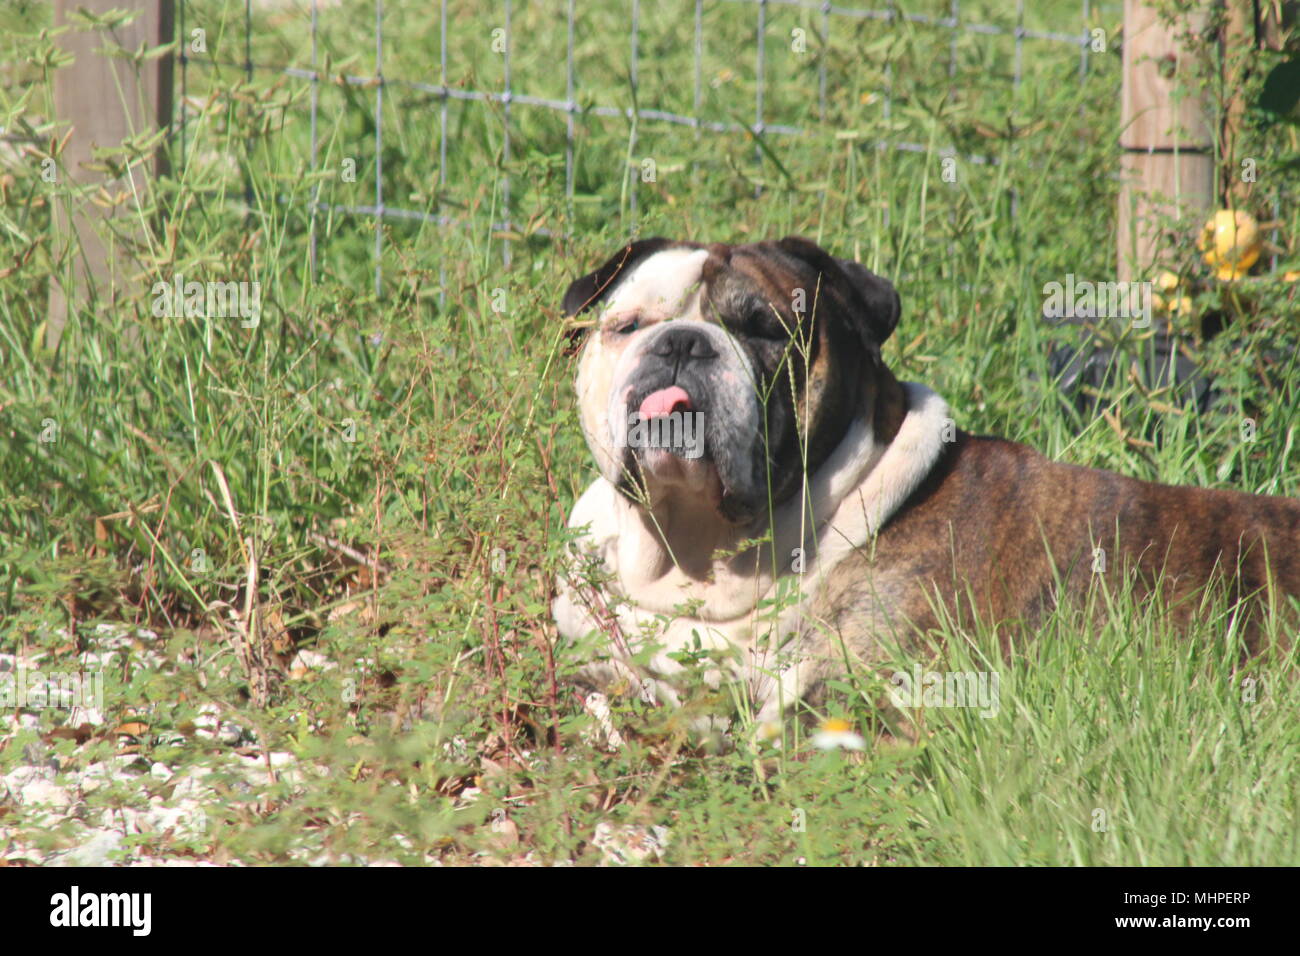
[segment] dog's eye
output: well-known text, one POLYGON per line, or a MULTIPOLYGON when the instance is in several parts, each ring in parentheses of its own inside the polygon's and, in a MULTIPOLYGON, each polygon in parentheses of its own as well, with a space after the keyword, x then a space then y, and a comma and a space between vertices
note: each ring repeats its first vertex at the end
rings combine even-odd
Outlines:
POLYGON ((789 338, 789 332, 782 318, 770 304, 764 304, 754 308, 748 315, 744 324, 746 332, 750 335, 769 340, 784 342, 789 338))
POLYGON ((623 335, 630 334, 638 330, 640 326, 639 318, 632 318, 622 322, 614 327, 613 331, 617 334, 623 335))

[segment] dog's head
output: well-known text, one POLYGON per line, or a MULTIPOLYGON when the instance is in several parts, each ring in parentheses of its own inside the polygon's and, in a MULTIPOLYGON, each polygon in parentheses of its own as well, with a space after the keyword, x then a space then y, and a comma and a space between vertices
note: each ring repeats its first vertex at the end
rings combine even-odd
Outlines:
POLYGON ((727 521, 745 524, 795 493, 804 472, 812 474, 838 444, 855 416, 865 414, 862 383, 882 371, 880 348, 896 326, 901 308, 894 286, 857 263, 834 257, 806 239, 792 237, 746 245, 702 244, 655 238, 632 242, 568 287, 562 305, 567 316, 591 312, 595 320, 581 354, 577 384, 583 429, 602 474, 627 496, 647 504, 678 494, 707 502, 727 521))

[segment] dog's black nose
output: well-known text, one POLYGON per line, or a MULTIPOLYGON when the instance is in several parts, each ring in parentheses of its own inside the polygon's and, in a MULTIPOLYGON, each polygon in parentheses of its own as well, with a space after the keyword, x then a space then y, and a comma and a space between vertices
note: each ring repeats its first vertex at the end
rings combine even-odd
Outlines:
POLYGON ((651 350, 652 354, 677 363, 688 360, 704 360, 716 358, 717 354, 704 333, 696 329, 688 328, 673 328, 669 326, 655 341, 651 350))

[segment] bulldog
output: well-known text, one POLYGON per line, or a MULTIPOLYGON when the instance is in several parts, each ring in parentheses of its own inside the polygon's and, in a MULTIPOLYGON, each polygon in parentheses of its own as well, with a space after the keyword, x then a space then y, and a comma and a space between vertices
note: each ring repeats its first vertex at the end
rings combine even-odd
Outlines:
POLYGON ((591 315, 575 381, 582 429, 600 473, 571 510, 580 560, 560 581, 552 609, 560 635, 573 640, 598 631, 609 650, 584 670, 585 680, 598 688, 619 682, 662 704, 680 705, 685 668, 702 660, 704 682, 741 688, 761 722, 772 722, 849 668, 874 668, 945 619, 963 626, 982 619, 1009 637, 1031 628, 1066 595, 1078 596, 1100 580, 1127 580, 1143 598, 1159 598, 1183 624, 1199 607, 1206 585, 1220 581, 1253 651, 1261 638, 1259 604, 1300 594, 1300 500, 1162 485, 1053 461, 1023 445, 958 429, 943 398, 922 385, 897 381, 880 350, 900 320, 900 298, 889 281, 800 237, 741 245, 646 239, 633 242, 568 287, 562 303, 567 316, 591 315))

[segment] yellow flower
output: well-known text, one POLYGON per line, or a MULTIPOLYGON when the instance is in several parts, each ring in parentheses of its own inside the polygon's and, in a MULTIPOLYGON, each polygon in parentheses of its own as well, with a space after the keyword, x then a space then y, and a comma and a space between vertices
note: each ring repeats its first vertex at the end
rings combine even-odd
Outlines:
POLYGON ((1175 317, 1192 315, 1193 303, 1189 296, 1180 294, 1167 298, 1159 293, 1152 293, 1152 307, 1157 314, 1175 317))
POLYGON ((1162 292, 1172 292, 1180 286, 1181 280, 1177 274, 1168 270, 1162 270, 1157 276, 1154 283, 1155 287, 1162 292))
POLYGON ((1232 281, 1244 275, 1258 259, 1263 245, 1258 223, 1245 211, 1220 209, 1205 224, 1196 244, 1203 253, 1204 262, 1216 270, 1216 277, 1224 281, 1232 281))
POLYGON ((1250 265, 1254 260, 1252 259, 1249 264, 1243 265, 1220 264, 1216 269, 1216 278, 1221 281, 1234 281, 1241 278, 1246 275, 1250 265))

